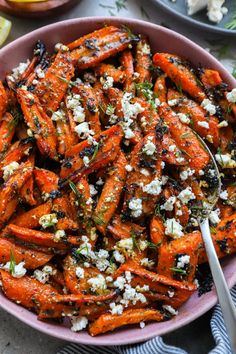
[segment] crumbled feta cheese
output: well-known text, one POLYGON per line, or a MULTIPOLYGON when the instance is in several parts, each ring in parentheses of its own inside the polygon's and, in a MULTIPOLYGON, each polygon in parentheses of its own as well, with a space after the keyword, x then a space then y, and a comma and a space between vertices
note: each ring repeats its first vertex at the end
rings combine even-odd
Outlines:
POLYGON ((226 94, 226 99, 227 97, 228 102, 232 103, 236 103, 236 88, 234 88, 234 89, 226 94))
POLYGON ((222 191, 220 192, 219 197, 223 200, 227 200, 228 198, 228 194, 227 190, 222 191))
POLYGON ((140 264, 145 267, 150 268, 152 268, 154 265, 155 264, 154 261, 150 260, 147 258, 143 258, 140 260, 140 264))
POLYGON ((193 192, 192 193, 192 189, 191 187, 187 187, 187 188, 180 192, 178 196, 178 198, 183 204, 187 204, 190 200, 192 200, 196 198, 193 192))
POLYGON ((203 170, 199 170, 199 176, 203 176, 205 173, 203 170))
POLYGON ((78 266, 77 268, 76 266, 76 272, 75 270, 76 275, 79 279, 83 279, 84 277, 84 269, 78 266))
POLYGON ((18 162, 15 161, 11 162, 11 163, 7 165, 2 168, 3 172, 3 178, 5 182, 8 178, 9 177, 16 171, 19 167, 20 166, 18 162))
POLYGON ((178 258, 178 259, 176 267, 182 269, 186 266, 184 265, 188 265, 190 262, 190 256, 188 255, 183 255, 179 257, 178 258))
POLYGON ((165 234, 174 238, 179 238, 183 236, 185 234, 182 231, 182 227, 180 223, 173 218, 171 219, 167 219, 165 223, 165 234))
POLYGON ((145 240, 140 240, 139 245, 140 250, 143 251, 148 247, 148 242, 145 240))
POLYGON ((84 156, 83 158, 83 162, 86 167, 88 167, 90 162, 89 158, 87 157, 89 156, 84 156))
POLYGON ((228 126, 228 122, 225 120, 221 121, 217 126, 219 128, 223 128, 228 126))
POLYGON ((100 186, 104 184, 104 182, 100 176, 99 179, 96 181, 96 185, 100 186))
POLYGON ((220 209, 214 209, 216 210, 212 210, 209 215, 209 219, 212 224, 217 225, 220 221, 221 219, 219 217, 220 213, 220 209))
POLYGON ((169 312, 169 313, 173 315, 177 315, 178 313, 179 312, 172 307, 173 306, 167 305, 163 305, 163 308, 169 312))
POLYGON ((192 169, 188 168, 187 169, 180 172, 180 179, 183 181, 187 180, 190 176, 194 175, 195 171, 196 170, 190 170, 192 169))
POLYGON ((52 119, 54 121, 64 121, 66 117, 64 111, 60 109, 56 111, 52 114, 51 120, 52 119))
POLYGON ((206 129, 209 129, 209 123, 204 121, 200 121, 202 122, 198 122, 198 125, 206 129))
POLYGON ((103 85, 103 89, 107 90, 108 89, 112 87, 114 82, 114 79, 112 77, 108 76, 106 78, 102 77, 100 79, 101 84, 103 85))
POLYGON ((34 135, 31 129, 27 129, 27 134, 29 137, 33 137, 34 135))
POLYGON ((236 166, 236 161, 232 159, 231 155, 228 153, 226 154, 215 154, 215 158, 217 162, 221 165, 222 168, 235 168, 236 166))
POLYGON ((120 301, 120 303, 121 303, 126 307, 128 306, 130 302, 134 305, 138 302, 145 303, 147 302, 146 298, 142 293, 138 293, 135 288, 132 288, 129 284, 125 284, 125 288, 124 290, 123 297, 120 301))
POLYGON ((71 326, 71 331, 76 332, 80 331, 87 327, 88 323, 88 319, 84 316, 72 316, 71 318, 72 328, 71 326))
POLYGON ((126 282, 126 279, 124 277, 120 276, 114 281, 114 286, 121 290, 123 290, 126 282))
POLYGON ((179 101, 178 99, 171 99, 173 100, 168 100, 168 104, 170 107, 178 105, 179 101))
POLYGON ((65 52, 69 51, 69 48, 65 45, 61 43, 57 43, 55 46, 55 51, 57 52, 62 51, 60 52, 65 52))
POLYGON ((123 312, 123 306, 120 304, 116 304, 115 302, 111 302, 109 306, 110 306, 110 311, 112 314, 113 315, 121 315, 123 312))
POLYGON ((57 215, 54 213, 50 214, 46 214, 41 217, 40 216, 39 223, 44 229, 55 225, 58 222, 57 215))
POLYGON ((81 104, 81 96, 78 94, 70 94, 67 98, 66 102, 67 108, 71 110, 72 112, 74 121, 78 123, 81 123, 85 121, 85 114, 84 109, 81 104))
POLYGON ((141 321, 140 323, 140 327, 142 330, 145 326, 145 322, 141 321))
POLYGON ((176 149, 177 148, 176 145, 170 145, 169 147, 169 151, 172 152, 174 152, 176 149))
POLYGON ((113 253, 114 259, 115 257, 116 262, 120 263, 124 263, 125 262, 125 258, 123 254, 122 254, 117 250, 116 249, 113 253))
POLYGON ((128 206, 131 211, 131 215, 136 218, 140 216, 141 216, 142 212, 142 199, 138 198, 132 198, 129 202, 128 206))
POLYGON ((131 172, 133 169, 134 168, 130 165, 128 163, 125 167, 125 168, 127 172, 131 172))
POLYGON ((159 99, 157 98, 155 98, 154 102, 156 107, 159 107, 161 103, 159 99))
POLYGON ((14 82, 15 81, 19 80, 21 76, 27 68, 29 66, 30 62, 30 61, 28 58, 26 62, 19 63, 18 67, 17 67, 12 70, 12 73, 9 78, 10 78, 10 80, 14 82))
POLYGON ((210 115, 214 115, 216 112, 216 106, 208 99, 204 99, 201 104, 201 105, 205 110, 209 112, 210 115))
POLYGON ((150 175, 149 171, 145 168, 141 168, 140 171, 140 173, 144 175, 145 176, 149 176, 150 175))
POLYGON ((144 45, 142 47, 141 53, 144 54, 149 55, 151 53, 151 49, 149 44, 148 43, 144 43, 144 45))
POLYGON ((89 137, 90 135, 94 135, 94 131, 89 129, 89 124, 86 122, 85 122, 78 124, 74 129, 75 131, 81 139, 85 139, 89 137))
POLYGON ((161 205, 160 209, 162 210, 171 211, 173 210, 175 202, 176 202, 176 197, 174 196, 170 196, 172 197, 169 197, 163 205, 161 205))
POLYGON ((26 274, 27 270, 24 268, 25 262, 20 262, 19 264, 15 264, 13 268, 11 265, 11 262, 7 262, 6 264, 2 266, 1 264, 0 268, 1 268, 9 272, 10 272, 11 269, 11 275, 15 278, 20 278, 24 276, 26 274))
POLYGON ((142 150, 143 152, 144 153, 149 156, 153 155, 155 153, 156 149, 156 145, 152 142, 153 138, 151 137, 149 137, 148 140, 144 146, 142 150))
POLYGON ((225 1, 226 0, 208 0, 208 11, 207 13, 209 20, 215 23, 219 23, 222 19, 224 14, 226 13, 225 8, 223 10, 222 6, 225 1))
POLYGON ((96 293, 96 292, 100 292, 106 290, 107 288, 106 281, 103 275, 102 274, 98 274, 96 277, 90 278, 87 282, 90 286, 91 284, 91 290, 96 293))
POLYGON ((153 181, 143 187, 143 191, 149 194, 154 195, 159 195, 161 193, 162 189, 162 181, 157 178, 156 177, 153 181))
POLYGON ((190 15, 190 16, 198 12, 203 9, 207 6, 207 1, 209 0, 187 0, 187 3, 188 15, 190 15))
POLYGON ((172 291, 168 290, 168 295, 170 298, 174 297, 175 293, 176 292, 172 291))
POLYGON ((40 68, 36 68, 35 72, 38 78, 43 79, 45 76, 45 74, 43 70, 39 67, 40 68))
POLYGON ((64 230, 57 230, 54 235, 54 240, 55 242, 59 242, 63 240, 66 236, 66 234, 64 230))
POLYGON ((190 119, 186 114, 181 113, 177 113, 177 115, 181 122, 185 124, 189 124, 191 120, 190 119))
POLYGON ((117 242, 116 245, 117 248, 122 251, 122 250, 129 251, 133 251, 133 240, 130 236, 130 238, 123 239, 117 242))
POLYGON ((53 268, 50 266, 44 266, 42 270, 37 269, 35 270, 34 271, 34 275, 35 279, 36 279, 40 282, 44 284, 48 282, 50 277, 54 272, 53 273, 53 268))
POLYGON ((94 186, 95 185, 90 184, 89 187, 90 191, 90 195, 93 196, 95 196, 98 192, 94 186))
POLYGON ((144 109, 138 102, 132 103, 131 102, 131 101, 133 97, 131 93, 125 92, 123 96, 121 101, 122 109, 124 117, 123 121, 120 122, 120 126, 121 124, 126 139, 129 139, 135 136, 131 128, 133 121, 137 116, 140 113, 144 111, 144 109))

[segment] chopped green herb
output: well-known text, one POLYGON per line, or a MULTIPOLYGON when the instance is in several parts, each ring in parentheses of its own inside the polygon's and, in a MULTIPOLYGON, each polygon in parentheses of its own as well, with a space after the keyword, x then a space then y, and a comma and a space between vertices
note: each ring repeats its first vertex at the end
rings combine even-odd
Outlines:
POLYGON ((179 85, 175 83, 175 85, 179 93, 182 94, 183 90, 182 89, 182 87, 180 83, 179 85))
POLYGON ((160 244, 158 244, 160 243, 156 244, 152 242, 148 241, 147 243, 147 247, 149 248, 156 249, 158 248, 160 244))
POLYGON ((111 115, 113 115, 115 111, 115 107, 110 103, 108 105, 105 113, 110 116, 111 115))
POLYGON ((184 275, 188 274, 187 273, 186 270, 185 270, 175 267, 171 268, 170 268, 173 272, 178 273, 184 275))
POLYGON ((58 78, 62 81, 68 84, 69 85, 76 87, 78 85, 76 83, 68 80, 62 77, 57 75, 58 78))
POLYGON ((181 135, 180 137, 181 139, 184 138, 182 139, 192 138, 192 134, 190 133, 185 133, 181 135))
POLYGON ((127 11, 127 5, 126 7, 127 0, 116 0, 115 3, 116 7, 118 12, 123 9, 126 9, 127 11))
POLYGON ((16 264, 15 257, 12 250, 10 252, 10 262, 9 271, 12 276, 15 272, 15 268, 16 264))
POLYGON ((226 23, 224 27, 227 29, 231 30, 236 29, 236 12, 235 12, 232 17, 230 21, 226 23))
POLYGON ((212 226, 210 226, 210 230, 211 234, 216 234, 217 232, 216 228, 212 226))
POLYGON ((90 163, 95 159, 101 145, 99 142, 95 147, 93 154, 90 160, 90 163))
POLYGON ((139 252, 140 250, 139 246, 137 242, 137 241, 136 237, 137 239, 137 235, 133 229, 131 229, 131 236, 133 244, 133 249, 134 251, 136 247, 138 250, 139 252))
POLYGON ((98 216, 94 216, 93 219, 95 223, 95 224, 100 225, 105 225, 105 224, 104 220, 100 217, 98 216))
POLYGON ((125 30, 130 38, 132 39, 136 39, 137 37, 127 25, 122 25, 121 28, 122 26, 123 30, 125 30))
POLYGON ((82 193, 78 190, 75 184, 70 180, 68 182, 71 189, 74 193, 79 201, 80 201, 82 197, 82 193))

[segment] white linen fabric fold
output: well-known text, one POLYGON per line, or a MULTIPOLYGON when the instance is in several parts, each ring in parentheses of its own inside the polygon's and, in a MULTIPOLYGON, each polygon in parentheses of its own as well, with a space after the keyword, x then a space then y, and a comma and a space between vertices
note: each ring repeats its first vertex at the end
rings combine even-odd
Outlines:
MULTIPOLYGON (((74 344, 70 344, 58 352, 57 354, 122 354, 188 354, 185 350, 172 346, 168 345, 163 342, 162 338, 158 336, 146 342, 134 345, 121 346, 105 347, 99 347, 89 346, 74 344)), ((213 315, 211 321, 211 326, 212 334, 215 340, 216 344, 215 348, 208 353, 211 354, 231 354, 229 342, 224 324, 221 310, 219 305, 217 305, 214 310, 213 315)), ((236 306, 236 285, 231 291, 232 298, 236 306)))

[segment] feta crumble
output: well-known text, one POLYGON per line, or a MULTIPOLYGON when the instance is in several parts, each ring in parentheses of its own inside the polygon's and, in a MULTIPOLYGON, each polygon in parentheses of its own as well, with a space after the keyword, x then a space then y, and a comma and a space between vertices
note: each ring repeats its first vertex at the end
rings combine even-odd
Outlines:
POLYGON ((156 145, 152 142, 153 138, 154 137, 148 137, 147 141, 142 150, 143 152, 144 153, 149 156, 153 155, 155 153, 156 149, 156 145))
POLYGON ((11 275, 15 278, 20 278, 24 276, 26 274, 27 270, 24 268, 25 262, 21 262, 18 264, 17 264, 11 269, 11 262, 7 262, 6 264, 2 266, 1 264, 0 268, 1 268, 9 272, 11 271, 11 275))
POLYGON ((46 214, 41 217, 40 216, 39 223, 42 227, 43 228, 45 229, 49 227, 53 226, 58 223, 57 215, 54 213, 50 214, 46 214))
POLYGON ((234 89, 226 94, 226 99, 227 97, 228 102, 232 103, 236 103, 236 88, 234 88, 234 89))
POLYGON ((172 315, 178 315, 178 311, 173 308, 172 306, 168 305, 163 305, 162 307, 166 310, 172 315))
POLYGON ((160 209, 162 210, 171 211, 173 210, 175 202, 176 202, 176 197, 174 196, 170 196, 172 197, 169 197, 163 205, 161 205, 160 209))
POLYGON ((181 113, 177 113, 177 115, 181 122, 185 124, 189 124, 191 120, 190 119, 186 114, 181 113))
POLYGON ((138 198, 132 198, 129 202, 128 206, 131 211, 131 215, 136 218, 140 216, 141 216, 142 212, 142 199, 138 198))
POLYGON ((208 99, 204 99, 201 104, 201 105, 205 110, 209 112, 210 115, 214 115, 216 112, 216 106, 208 99))
POLYGON ((173 218, 171 219, 167 219, 165 223, 165 234, 171 237, 175 238, 179 238, 183 236, 185 234, 182 231, 182 227, 180 223, 173 218))
POLYGON ((180 192, 178 196, 178 198, 183 204, 187 204, 190 200, 192 200, 196 198, 193 192, 192 193, 192 189, 191 187, 187 187, 187 188, 180 192))
POLYGON ((110 306, 110 311, 112 314, 113 315, 121 315, 123 312, 123 306, 120 304, 116 304, 115 302, 111 302, 109 306, 110 306))
POLYGON ((176 267, 180 269, 182 269, 186 266, 184 265, 188 265, 190 262, 190 256, 188 255, 183 255, 179 257, 178 258, 178 259, 176 267))
POLYGON ((156 178, 148 184, 143 187, 143 191, 149 194, 154 195, 156 196, 160 194, 162 190, 162 181, 157 178, 156 178))
POLYGON ((14 161, 12 162, 11 163, 7 165, 2 168, 3 172, 3 178, 5 182, 19 167, 20 166, 18 162, 14 161))
POLYGON ((220 213, 220 209, 214 209, 216 210, 212 210, 209 215, 209 219, 212 224, 216 225, 222 220, 219 217, 220 213))
POLYGON ((198 122, 198 125, 206 129, 209 129, 209 123, 204 121, 200 121, 202 122, 198 122))
POLYGON ((231 155, 228 153, 226 154, 215 154, 215 158, 217 162, 221 165, 222 168, 235 168, 236 166, 236 161, 232 159, 231 155))
POLYGON ((76 272, 75 270, 76 275, 79 279, 83 279, 84 277, 84 269, 78 266, 77 268, 76 266, 76 272))
POLYGON ((71 325, 72 323, 71 331, 76 332, 80 331, 87 327, 88 323, 88 319, 84 316, 72 316, 71 319, 71 325))

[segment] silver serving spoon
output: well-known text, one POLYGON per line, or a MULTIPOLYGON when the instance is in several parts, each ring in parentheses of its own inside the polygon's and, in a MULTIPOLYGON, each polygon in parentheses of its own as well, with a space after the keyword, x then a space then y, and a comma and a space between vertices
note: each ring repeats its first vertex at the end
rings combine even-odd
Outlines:
POLYGON ((231 346, 232 353, 236 354, 236 308, 233 302, 219 261, 216 252, 212 239, 210 231, 209 220, 209 215, 218 201, 219 195, 221 188, 221 179, 219 170, 215 160, 210 150, 206 144, 200 136, 194 132, 197 137, 203 146, 209 154, 214 166, 219 182, 217 189, 213 194, 208 197, 206 206, 204 209, 204 213, 198 219, 199 224, 209 263, 217 294, 218 298, 222 311, 225 325, 228 336, 231 346))

